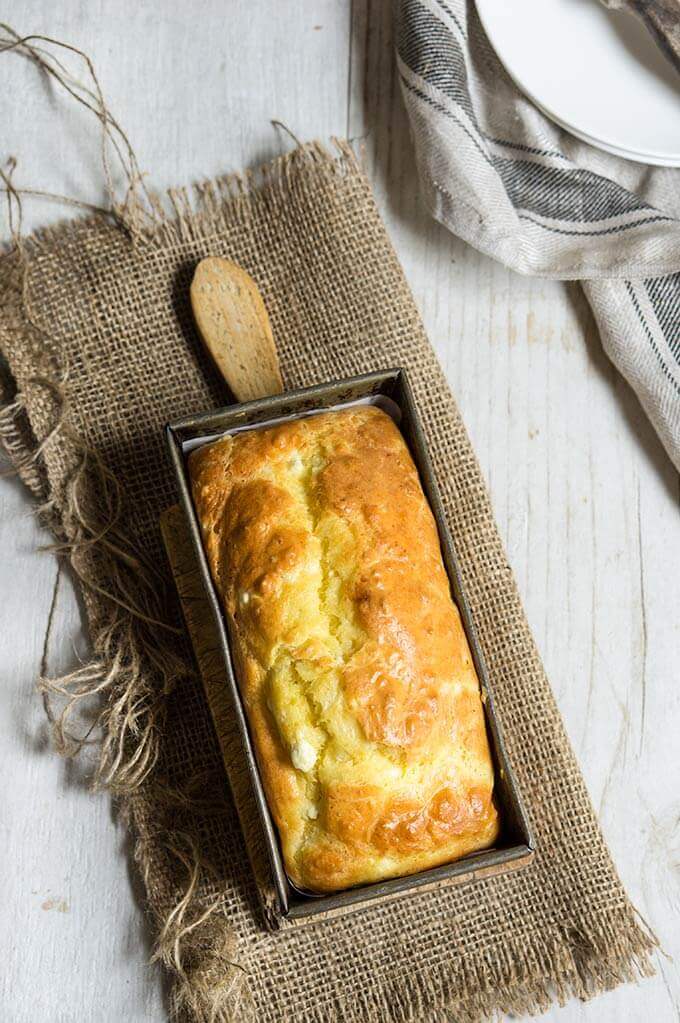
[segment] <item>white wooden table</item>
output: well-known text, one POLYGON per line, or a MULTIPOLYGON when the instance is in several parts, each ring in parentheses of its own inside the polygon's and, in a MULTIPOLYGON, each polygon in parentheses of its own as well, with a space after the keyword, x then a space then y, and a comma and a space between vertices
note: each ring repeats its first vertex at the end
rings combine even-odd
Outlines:
MULTIPOLYGON (((414 164, 392 59, 388 4, 358 0, 210 0, 24 1, 0 0, 0 17, 23 33, 40 32, 72 43, 91 54, 111 109, 126 128, 152 184, 166 186, 260 163, 289 145, 268 123, 278 117, 302 137, 365 136, 366 160, 384 218, 475 444, 530 620, 604 831, 627 889, 670 955, 680 956, 680 686, 680 563, 679 480, 633 396, 603 355, 592 319, 578 286, 519 277, 475 252, 430 221, 419 200, 414 164)), ((164 1020, 164 979, 148 964, 150 944, 131 871, 124 832, 114 819, 107 796, 89 796, 80 768, 59 761, 49 749, 41 702, 35 690, 56 570, 52 556, 36 550, 47 539, 33 523, 30 501, 14 479, 0 482, 0 736, 2 900, 0 915, 0 1019, 8 1023, 164 1020)), ((18 157, 17 183, 103 202, 96 125, 50 88, 26 61, 8 53, 0 56, 1 158, 18 157)), ((550 1021, 666 1021, 680 1017, 680 973, 670 959, 660 958, 656 979, 545 1014, 550 1021)), ((66 578, 59 588, 47 660, 52 672, 74 662, 74 649, 85 650, 79 608, 66 578)), ((64 212, 36 201, 25 211, 28 228, 62 216, 64 212)))

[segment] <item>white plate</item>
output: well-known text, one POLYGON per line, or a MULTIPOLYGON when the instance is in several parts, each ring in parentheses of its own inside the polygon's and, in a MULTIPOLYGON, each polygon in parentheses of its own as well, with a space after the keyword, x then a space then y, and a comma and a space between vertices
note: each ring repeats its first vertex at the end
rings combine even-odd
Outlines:
POLYGON ((638 19, 622 12, 609 11, 597 0, 477 0, 477 7, 484 28, 502 63, 519 87, 544 113, 563 127, 593 145, 634 161, 680 167, 680 76, 662 54, 650 34, 638 19))

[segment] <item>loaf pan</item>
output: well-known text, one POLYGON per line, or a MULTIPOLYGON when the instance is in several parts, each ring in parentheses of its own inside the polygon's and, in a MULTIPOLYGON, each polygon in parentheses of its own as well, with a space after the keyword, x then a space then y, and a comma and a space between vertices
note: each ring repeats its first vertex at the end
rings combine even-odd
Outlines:
POLYGON ((455 883, 467 882, 525 867, 533 857, 534 842, 516 779, 507 755, 487 673, 464 588, 455 549, 449 530, 409 381, 405 369, 391 369, 293 391, 185 418, 167 425, 167 438, 180 496, 207 599, 213 617, 224 668, 224 681, 230 692, 254 799, 261 820, 280 916, 292 922, 353 907, 455 883), (290 881, 285 870, 276 828, 267 804, 244 709, 232 665, 227 626, 204 553, 199 526, 193 504, 186 462, 188 453, 196 446, 231 432, 287 418, 294 418, 360 401, 370 401, 387 406, 394 413, 420 475, 421 484, 436 520, 445 566, 461 617, 481 686, 485 716, 495 771, 495 797, 501 820, 501 834, 493 848, 468 855, 462 859, 413 874, 324 895, 300 892, 290 881))

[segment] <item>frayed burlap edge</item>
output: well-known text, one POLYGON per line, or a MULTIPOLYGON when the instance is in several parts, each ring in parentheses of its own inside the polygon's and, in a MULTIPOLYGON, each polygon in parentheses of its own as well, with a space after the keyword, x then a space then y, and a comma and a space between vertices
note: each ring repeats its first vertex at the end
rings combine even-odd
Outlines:
MULTIPOLYGON (((122 528, 120 488, 95 451, 90 451, 68 427, 63 386, 56 369, 51 379, 34 380, 34 386, 48 388, 55 408, 54 425, 40 438, 32 436, 25 414, 25 395, 6 389, 0 411, 0 442, 20 475, 40 502, 39 512, 55 534, 58 552, 67 557, 81 586, 88 615, 93 652, 93 660, 59 679, 39 679, 59 753, 74 757, 95 731, 100 751, 92 785, 109 789, 117 798, 123 817, 134 834, 134 859, 146 884, 153 860, 155 836, 148 831, 140 793, 144 785, 152 785, 155 801, 185 800, 202 810, 199 779, 189 779, 181 794, 150 778, 157 761, 165 701, 176 683, 194 669, 165 649, 157 631, 176 629, 161 597, 165 584, 122 528), (57 443, 70 467, 65 483, 55 492, 44 468, 43 453, 48 443, 57 443), (94 698, 100 703, 95 725, 84 736, 71 733, 68 722, 80 702, 94 698), (160 687, 150 692, 146 677, 161 677, 160 687), (105 593, 97 581, 105 575, 111 582, 105 593), (58 714, 51 709, 51 698, 62 703, 58 714), (94 489, 100 497, 94 508, 90 496, 94 489)), ((595 929, 590 925, 549 936, 542 932, 535 945, 505 946, 502 955, 491 955, 469 975, 463 961, 455 985, 438 969, 394 979, 362 994, 362 1009, 368 1021, 413 1021, 431 1008, 433 994, 446 1009, 433 1019, 473 1023, 502 1013, 536 1013, 572 997, 588 998, 622 983, 653 974, 650 955, 658 943, 651 933, 636 922, 628 906, 609 912, 595 929)), ((226 918, 220 897, 194 906, 201 873, 212 871, 190 835, 178 833, 163 838, 186 871, 186 889, 164 917, 155 914, 156 958, 175 974, 172 1013, 202 1023, 228 1023, 255 1018, 243 970, 236 959, 237 937, 226 918)), ((258 170, 199 183, 188 189, 173 189, 153 200, 153 225, 136 213, 135 202, 128 202, 129 225, 116 221, 135 245, 163 245, 203 237, 248 215, 249 203, 285 201, 286 192, 308 188, 316 178, 343 175, 356 161, 350 144, 334 140, 335 154, 315 141, 258 170)), ((81 219, 49 227, 24 240, 20 252, 5 258, 0 269, 0 288, 6 299, 0 333, 10 331, 27 345, 39 345, 54 358, 47 332, 34 321, 29 296, 29 262, 45 243, 65 240, 83 227, 81 219)), ((306 1017, 312 1023, 327 1023, 328 1005, 306 1017)), ((341 1016, 344 1002, 339 997, 335 1008, 341 1016)), ((101 216, 85 220, 102 223, 101 216)))

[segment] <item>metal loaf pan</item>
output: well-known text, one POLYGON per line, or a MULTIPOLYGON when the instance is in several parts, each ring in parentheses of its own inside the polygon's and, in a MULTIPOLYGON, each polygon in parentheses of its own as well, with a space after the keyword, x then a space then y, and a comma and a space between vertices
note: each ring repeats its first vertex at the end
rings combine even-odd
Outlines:
POLYGON ((473 880, 521 868, 530 862, 534 849, 533 837, 512 768, 508 759, 477 634, 464 589, 455 548, 449 531, 412 392, 405 369, 389 369, 231 406, 212 412, 188 417, 167 426, 167 437, 180 494, 207 599, 213 616, 224 667, 224 681, 231 694, 237 725, 241 736, 254 799, 260 815, 281 916, 292 922, 441 886, 473 880), (359 401, 379 401, 390 398, 400 412, 399 425, 418 470, 422 485, 436 520, 443 557, 454 599, 458 605, 482 690, 484 710, 495 769, 495 797, 503 825, 497 844, 491 849, 471 854, 457 861, 410 875, 325 895, 304 894, 292 885, 285 871, 276 827, 269 811, 244 710, 232 664, 227 627, 202 546, 200 530, 192 500, 186 462, 188 451, 209 439, 279 419, 301 416, 359 401))

